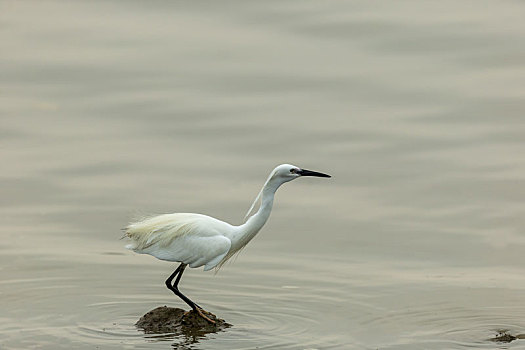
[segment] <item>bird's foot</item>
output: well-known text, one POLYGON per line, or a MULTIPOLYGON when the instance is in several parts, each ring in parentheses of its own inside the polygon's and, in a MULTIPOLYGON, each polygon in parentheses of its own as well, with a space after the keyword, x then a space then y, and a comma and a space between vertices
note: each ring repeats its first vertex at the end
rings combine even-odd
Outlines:
POLYGON ((195 311, 203 318, 209 322, 213 324, 217 323, 216 322, 205 315, 206 311, 203 309, 199 307, 196 307, 195 311))
POLYGON ((196 305, 194 309, 186 312, 185 311, 184 316, 186 316, 192 312, 195 312, 201 317, 207 321, 213 324, 217 323, 216 322, 205 315, 205 313, 209 313, 203 309, 199 306, 196 305))

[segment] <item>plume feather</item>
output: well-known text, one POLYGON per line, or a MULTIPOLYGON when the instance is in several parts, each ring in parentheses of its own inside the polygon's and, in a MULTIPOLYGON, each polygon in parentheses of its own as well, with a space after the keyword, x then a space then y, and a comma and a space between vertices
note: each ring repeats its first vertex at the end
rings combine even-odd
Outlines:
POLYGON ((254 210, 254 209, 256 205, 260 200, 262 196, 262 193, 264 189, 268 183, 276 173, 276 172, 275 168, 270 174, 260 191, 255 199, 252 204, 250 208, 244 217, 245 223, 254 210))

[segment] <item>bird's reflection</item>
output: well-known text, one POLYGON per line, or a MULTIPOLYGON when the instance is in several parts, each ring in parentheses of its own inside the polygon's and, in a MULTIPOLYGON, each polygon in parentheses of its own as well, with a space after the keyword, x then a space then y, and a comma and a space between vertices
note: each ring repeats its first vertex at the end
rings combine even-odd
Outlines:
POLYGON ((218 333, 224 330, 214 331, 192 330, 185 328, 181 329, 180 333, 171 333, 163 334, 147 335, 146 337, 149 341, 156 342, 163 342, 172 341, 171 348, 178 350, 194 350, 197 348, 195 346, 206 339, 207 334, 214 333, 218 333))

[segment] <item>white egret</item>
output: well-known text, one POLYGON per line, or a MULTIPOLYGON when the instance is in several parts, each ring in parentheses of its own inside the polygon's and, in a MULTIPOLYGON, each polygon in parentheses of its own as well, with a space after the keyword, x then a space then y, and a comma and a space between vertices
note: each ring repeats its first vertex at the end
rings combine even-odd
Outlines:
POLYGON ((125 229, 125 234, 133 241, 125 247, 137 253, 152 255, 158 259, 181 263, 165 282, 167 288, 189 305, 194 311, 207 320, 214 323, 202 313, 203 309, 180 292, 178 288, 178 284, 185 269, 188 265, 192 268, 204 267, 204 271, 220 267, 251 240, 260 230, 269 218, 273 203, 275 191, 283 184, 302 176, 331 177, 330 175, 303 169, 293 165, 283 164, 276 167, 271 173, 245 216, 245 222, 238 227, 206 215, 190 213, 177 213, 160 215, 146 218, 140 221, 129 224, 125 229), (260 199, 261 203, 257 212, 250 216, 255 206, 260 199))

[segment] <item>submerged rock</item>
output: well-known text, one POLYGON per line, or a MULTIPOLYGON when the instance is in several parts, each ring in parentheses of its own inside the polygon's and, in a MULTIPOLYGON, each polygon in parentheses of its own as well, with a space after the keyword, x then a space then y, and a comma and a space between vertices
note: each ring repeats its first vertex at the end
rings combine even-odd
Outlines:
POLYGON ((506 342, 508 343, 518 339, 525 339, 525 334, 522 334, 512 335, 509 330, 499 330, 497 335, 495 337, 488 339, 495 342, 506 342))
POLYGON ((204 311, 205 315, 216 323, 212 323, 206 320, 192 310, 188 312, 182 309, 163 306, 154 309, 142 316, 136 324, 137 327, 143 329, 145 333, 174 333, 178 335, 194 336, 202 336, 208 333, 212 333, 219 332, 232 326, 212 313, 204 311))

